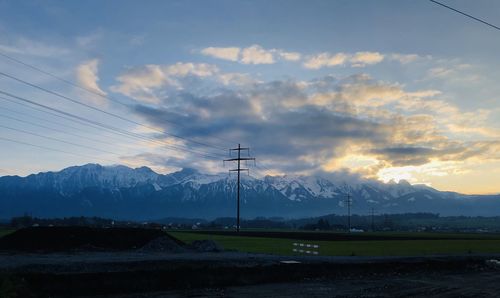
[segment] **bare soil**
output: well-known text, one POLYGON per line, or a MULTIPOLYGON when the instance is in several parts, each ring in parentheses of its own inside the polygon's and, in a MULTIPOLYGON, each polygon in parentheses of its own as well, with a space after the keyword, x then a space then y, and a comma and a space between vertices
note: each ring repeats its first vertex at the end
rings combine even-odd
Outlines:
POLYGON ((400 258, 337 257, 304 257, 292 258, 299 263, 287 264, 281 261, 292 260, 285 257, 236 253, 142 253, 134 252, 83 252, 68 254, 0 254, 0 278, 13 280, 24 293, 23 297, 114 297, 118 298, 139 297, 318 297, 486 297, 495 297, 500 291, 500 270, 495 266, 489 265, 488 260, 499 256, 410 257, 400 258))
POLYGON ((353 279, 318 279, 308 280, 292 283, 274 283, 254 285, 213 288, 189 289, 127 295, 107 296, 114 298, 130 298, 134 297, 153 298, 200 297, 239 297, 243 298, 264 297, 274 297, 278 298, 293 297, 313 298, 334 297, 440 297, 448 298, 463 297, 497 297, 500 292, 500 275, 496 272, 478 272, 462 274, 415 274, 402 277, 393 277, 353 279))
POLYGON ((183 243, 161 231, 156 229, 126 228, 102 228, 80 227, 70 226, 72 227, 33 227, 21 229, 0 238, 0 250, 8 251, 27 252, 50 252, 80 250, 124 250, 139 249, 154 240, 161 237, 171 239, 171 241, 183 246, 183 243))
POLYGON ((0 243, 11 249, 0 253, 0 297, 109 297, 120 298, 143 297, 497 297, 500 292, 500 262, 492 262, 491 259, 500 259, 498 255, 438 256, 424 257, 320 257, 298 256, 291 257, 233 252, 200 252, 179 242, 174 244, 185 249, 179 250, 167 249, 173 244, 159 231, 114 230, 106 229, 97 231, 76 229, 32 230, 2 238, 0 243), (49 238, 63 243, 40 244, 32 241, 29 237, 45 241, 49 238), (82 249, 90 246, 101 249, 82 249))

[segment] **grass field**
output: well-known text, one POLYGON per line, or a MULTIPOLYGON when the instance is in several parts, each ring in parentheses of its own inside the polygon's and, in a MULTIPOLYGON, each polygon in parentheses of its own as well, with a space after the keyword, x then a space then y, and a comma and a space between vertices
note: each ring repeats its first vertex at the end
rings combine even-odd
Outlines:
POLYGON ((295 255, 292 250, 294 242, 306 243, 319 245, 319 254, 325 256, 410 256, 444 254, 459 254, 500 253, 500 235, 464 234, 400 233, 372 233, 373 237, 392 235, 390 236, 411 237, 416 240, 380 240, 358 241, 354 240, 344 241, 330 241, 298 240, 283 238, 249 237, 244 236, 224 235, 203 234, 184 231, 185 232, 170 232, 171 235, 185 242, 189 243, 195 240, 210 239, 215 241, 222 245, 225 249, 246 252, 275 254, 282 255, 295 255), (424 236, 425 240, 417 239, 424 236), (446 239, 448 238, 463 238, 461 239, 446 239))
POLYGON ((1 228, 0 226, 0 237, 4 237, 3 236, 13 232, 15 231, 14 229, 6 228, 1 228))
MULTIPOLYGON (((329 232, 307 232, 273 231, 283 235, 273 238, 269 237, 237 236, 229 232, 224 233, 207 231, 174 231, 168 233, 184 242, 189 243, 195 240, 211 239, 220 244, 227 250, 235 250, 244 252, 263 253, 282 255, 294 255, 293 249, 296 242, 319 245, 319 254, 325 256, 411 256, 445 254, 479 254, 500 253, 500 234, 470 234, 436 233, 369 233, 351 234, 352 240, 297 240, 303 237, 308 238, 322 238, 329 232), (377 238, 390 238, 381 241, 377 238), (364 238, 357 241, 356 238, 364 238)), ((11 233, 15 229, 0 228, 0 237, 11 233)), ((260 231, 253 231, 257 236, 260 231)))

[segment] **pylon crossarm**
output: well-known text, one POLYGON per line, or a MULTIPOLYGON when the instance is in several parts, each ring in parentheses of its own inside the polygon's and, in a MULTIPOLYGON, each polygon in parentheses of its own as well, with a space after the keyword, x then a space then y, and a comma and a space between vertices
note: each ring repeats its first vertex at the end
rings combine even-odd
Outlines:
POLYGON ((248 150, 251 148, 246 148, 243 147, 239 148, 230 149, 228 150, 235 151, 248 150))
POLYGON ((234 158, 230 159, 222 160, 225 162, 234 161, 238 161, 238 160, 242 161, 251 160, 255 161, 255 158, 234 158))
POLYGON ((222 160, 225 162, 233 161, 237 161, 240 159, 236 158, 234 158, 230 159, 222 160))

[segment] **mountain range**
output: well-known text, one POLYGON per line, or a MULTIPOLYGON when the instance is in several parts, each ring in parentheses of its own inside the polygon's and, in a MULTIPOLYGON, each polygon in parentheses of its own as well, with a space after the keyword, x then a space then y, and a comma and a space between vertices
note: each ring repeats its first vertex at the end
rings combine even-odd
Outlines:
MULTIPOLYGON (((122 219, 147 220, 168 217, 213 218, 234 216, 236 208, 236 180, 234 175, 224 174, 204 174, 194 169, 186 169, 166 175, 159 174, 147 167, 131 168, 124 166, 103 166, 96 164, 69 167, 58 172, 44 172, 23 177, 15 176, 0 176, 0 218, 8 218, 25 214, 42 217, 83 216, 96 216, 122 219)), ((289 218, 315 216, 333 213, 342 214, 347 213, 346 198, 349 193, 352 199, 351 209, 353 213, 368 214, 372 208, 378 213, 430 212, 445 215, 491 216, 500 214, 500 195, 467 195, 451 192, 445 192, 423 185, 412 185, 405 181, 384 183, 373 180, 362 179, 358 180, 309 176, 266 176, 260 180, 243 174, 241 184, 241 214, 245 219, 260 216, 277 216, 289 218)))

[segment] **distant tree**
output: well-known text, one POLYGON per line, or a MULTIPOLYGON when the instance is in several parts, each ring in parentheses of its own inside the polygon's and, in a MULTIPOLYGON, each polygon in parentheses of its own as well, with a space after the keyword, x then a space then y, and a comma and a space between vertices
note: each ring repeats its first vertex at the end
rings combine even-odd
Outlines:
POLYGON ((330 230, 331 228, 330 224, 329 224, 328 220, 322 218, 318 220, 317 223, 313 224, 307 224, 302 227, 302 229, 309 230, 330 230))
POLYGON ((324 219, 320 219, 318 222, 318 228, 321 230, 329 230, 331 228, 328 220, 324 219))
POLYGON ((25 214, 24 216, 17 217, 13 217, 11 220, 11 226, 17 228, 27 227, 33 225, 34 221, 34 219, 29 215, 25 214))

